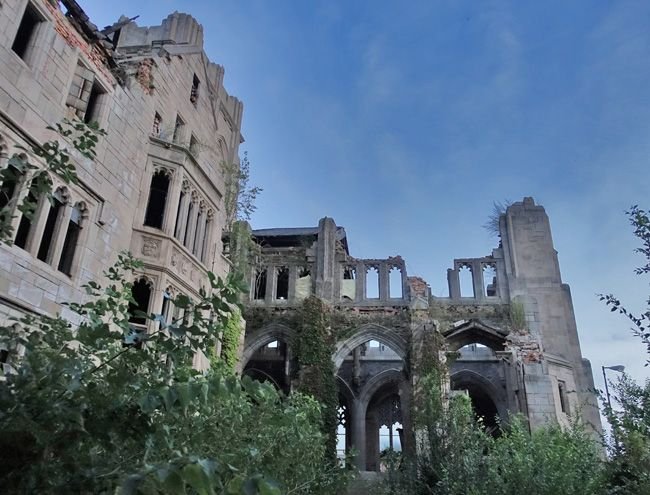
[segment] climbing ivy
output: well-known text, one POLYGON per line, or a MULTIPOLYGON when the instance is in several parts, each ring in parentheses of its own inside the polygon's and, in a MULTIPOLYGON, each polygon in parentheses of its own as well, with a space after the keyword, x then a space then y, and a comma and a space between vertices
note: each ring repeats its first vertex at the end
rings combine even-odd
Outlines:
POLYGON ((330 324, 330 314, 329 310, 323 301, 316 297, 312 296, 304 300, 300 312, 301 323, 298 327, 298 331, 294 345, 299 368, 298 388, 302 392, 313 396, 321 403, 322 431, 326 438, 326 449, 333 461, 335 457, 338 396, 334 367, 332 362, 335 340, 330 324))
POLYGON ((239 347, 240 338, 242 326, 241 321, 241 314, 238 308, 235 308, 228 318, 227 323, 223 326, 221 357, 227 371, 234 372, 236 366, 238 361, 239 347))

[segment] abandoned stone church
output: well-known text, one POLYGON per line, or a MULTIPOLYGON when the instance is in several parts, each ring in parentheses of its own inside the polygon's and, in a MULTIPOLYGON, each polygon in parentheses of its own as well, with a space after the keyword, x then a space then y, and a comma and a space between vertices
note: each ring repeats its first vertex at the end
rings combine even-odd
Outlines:
MULTIPOLYGON (((13 243, 0 245, 0 324, 22 314, 62 314, 74 322, 77 317, 61 303, 84 300, 83 283, 99 279, 121 250, 129 250, 144 261, 144 270, 134 280, 133 294, 139 309, 173 318, 169 298, 179 293, 197 297, 199 288, 208 285, 208 271, 223 276, 231 269, 231 254, 222 240, 226 223, 224 163, 238 163, 243 105, 223 88, 224 68, 211 62, 203 50, 203 29, 190 15, 173 13, 158 26, 140 27, 127 17, 99 31, 75 1, 6 0, 0 9, 0 164, 9 168, 12 154, 58 137, 46 129, 66 117, 98 122, 108 133, 99 143, 95 161, 73 154, 79 184, 54 183, 54 200, 34 196, 39 205, 33 218, 21 214, 14 205, 31 191, 19 173, 0 184, 0 208, 12 208, 13 243)), ((300 329, 296 319, 305 300, 313 296, 324 302, 333 316, 331 365, 338 389, 338 455, 354 449, 360 470, 378 470, 382 450, 414 448, 410 402, 422 357, 432 351, 426 344, 435 335, 444 343, 434 351, 449 363, 449 388, 469 395, 475 411, 490 429, 513 413, 525 414, 532 428, 553 421, 565 424, 576 413, 598 432, 600 423, 590 363, 582 357, 569 288, 562 281, 547 214, 530 197, 509 206, 499 219, 500 245, 484 257, 455 259, 447 273, 450 297, 433 297, 425 280, 407 274, 407 264, 400 256, 368 260, 352 256, 345 229, 326 217, 313 227, 252 230, 253 243, 245 257, 250 293, 245 296, 244 328, 239 371, 290 393, 302 379, 294 346, 300 329)), ((149 332, 155 323, 132 317, 133 327, 149 332)), ((193 365, 201 370, 207 366, 206 357, 198 354, 193 365)), ((11 356, 6 348, 0 356, 10 366, 11 356)))

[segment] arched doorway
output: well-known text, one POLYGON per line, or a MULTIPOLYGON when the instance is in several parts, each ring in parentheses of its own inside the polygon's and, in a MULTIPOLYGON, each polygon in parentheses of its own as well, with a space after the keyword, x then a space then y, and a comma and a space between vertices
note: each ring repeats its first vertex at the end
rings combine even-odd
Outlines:
POLYGON ((277 389, 287 394, 291 391, 291 368, 290 353, 288 344, 282 340, 278 339, 262 345, 256 350, 252 354, 244 366, 242 374, 259 381, 271 383, 277 389))
MULTIPOLYGON (((380 470, 381 464, 380 459, 382 452, 389 450, 401 451, 404 443, 403 397, 407 396, 404 369, 405 344, 393 333, 391 340, 387 342, 384 332, 390 331, 381 327, 373 326, 366 329, 368 333, 358 333, 343 343, 339 343, 333 360, 336 365, 340 399, 339 408, 340 418, 346 420, 345 437, 347 453, 351 447, 357 454, 355 463, 360 470, 380 470)), ((341 433, 343 429, 339 423, 337 434, 339 438, 339 458, 343 455, 341 447, 343 443, 341 433)))
POLYGON ((472 371, 466 370, 462 370, 451 375, 451 390, 464 391, 469 396, 476 419, 480 421, 484 426, 485 430, 490 434, 496 436, 500 434, 499 422, 507 420, 503 399, 495 386, 486 378, 472 371))

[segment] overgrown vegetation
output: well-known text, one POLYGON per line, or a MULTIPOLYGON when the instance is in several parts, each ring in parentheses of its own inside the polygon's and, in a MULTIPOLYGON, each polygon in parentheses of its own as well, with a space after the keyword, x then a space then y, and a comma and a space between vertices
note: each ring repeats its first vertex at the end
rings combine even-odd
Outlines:
MULTIPOLYGON (((340 470, 330 462, 322 429, 321 405, 309 396, 297 393, 285 398, 270 386, 235 376, 226 369, 233 362, 217 363, 210 371, 201 374, 190 366, 197 351, 210 356, 219 338, 225 339, 227 361, 232 361, 234 342, 240 338, 232 322, 238 322, 237 299, 243 285, 236 272, 225 281, 209 274, 210 287, 200 290, 199 300, 180 295, 172 303, 185 314, 170 323, 160 314, 129 313, 133 274, 143 268, 141 263, 124 252, 104 275, 105 286, 93 281, 84 286, 89 301, 68 306, 82 318, 77 327, 60 317, 28 315, 0 329, 0 343, 9 350, 12 369, 0 383, 0 482, 5 493, 140 493, 323 494, 336 493, 341 481, 340 470), (134 315, 149 320, 149 333, 137 333, 128 322, 134 315)), ((46 170, 71 183, 77 179, 67 151, 52 141, 45 156, 33 151, 47 161, 46 170)), ((96 141, 83 124, 74 124, 70 136, 77 151, 91 158, 96 141)), ((39 193, 50 195, 52 182, 38 166, 26 165, 27 157, 19 157, 23 166, 42 183, 39 193)), ((11 229, 4 228, 1 234, 2 241, 11 240, 11 229)))
MULTIPOLYGON (((603 401, 605 414, 612 428, 609 449, 611 460, 609 464, 609 486, 612 493, 632 494, 637 495, 650 493, 650 379, 643 386, 635 382, 627 375, 623 375, 612 387, 614 403, 618 406, 612 409, 607 401, 603 401)), ((638 314, 627 309, 618 298, 610 294, 599 296, 611 309, 627 317, 632 323, 632 331, 646 347, 648 354, 646 366, 650 365, 650 296, 646 301, 646 309, 638 314)), ((645 258, 645 263, 634 271, 638 276, 650 274, 650 219, 646 210, 633 206, 627 213, 635 235, 643 245, 635 250, 645 258)))
POLYGON ((226 216, 226 230, 230 230, 231 227, 236 220, 240 220, 249 221, 256 208, 255 202, 258 196, 262 191, 262 187, 250 185, 250 163, 246 152, 245 151, 240 163, 232 163, 222 162, 222 168, 225 181, 224 204, 226 216))

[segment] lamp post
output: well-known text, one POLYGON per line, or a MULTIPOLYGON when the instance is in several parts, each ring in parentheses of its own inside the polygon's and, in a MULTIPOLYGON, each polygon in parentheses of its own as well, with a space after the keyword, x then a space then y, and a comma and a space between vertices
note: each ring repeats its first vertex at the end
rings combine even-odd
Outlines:
POLYGON ((619 372, 621 373, 624 372, 625 368, 623 365, 617 365, 613 366, 601 366, 604 379, 605 388, 608 406, 611 411, 611 403, 606 374, 605 370, 607 369, 619 372))

